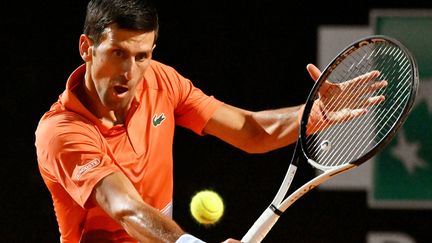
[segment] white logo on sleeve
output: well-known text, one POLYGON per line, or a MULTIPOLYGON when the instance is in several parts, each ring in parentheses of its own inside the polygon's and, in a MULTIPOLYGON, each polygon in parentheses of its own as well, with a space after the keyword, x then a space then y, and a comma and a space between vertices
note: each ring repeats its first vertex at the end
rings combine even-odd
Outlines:
POLYGON ((80 177, 91 169, 97 166, 101 163, 99 159, 95 158, 97 159, 94 159, 79 168, 78 173, 77 171, 76 178, 79 179, 80 179, 80 177))

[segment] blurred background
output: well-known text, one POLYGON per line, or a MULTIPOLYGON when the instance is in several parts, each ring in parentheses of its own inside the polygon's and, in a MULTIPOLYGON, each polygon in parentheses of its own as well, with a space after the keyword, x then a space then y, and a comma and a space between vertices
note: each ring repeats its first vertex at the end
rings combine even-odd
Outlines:
MULTIPOLYGON (((308 63, 314 63, 322 67, 351 41, 368 34, 389 34, 402 40, 414 51, 419 63, 421 78, 421 96, 405 129, 386 150, 360 171, 312 191, 299 200, 287 210, 266 238, 265 242, 316 242, 421 243, 430 242, 432 223, 432 184, 431 129, 429 101, 432 65, 432 3, 424 0, 398 1, 383 0, 351 1, 340 0, 315 2, 303 1, 290 2, 257 0, 179 1, 156 0, 160 18, 160 35, 154 55, 155 59, 172 66, 205 92, 229 104, 252 110, 270 109, 300 104, 304 102, 313 83, 305 68, 308 63), (401 156, 396 156, 394 150, 400 151, 401 156), (418 149, 409 155, 410 148, 418 149)), ((0 42, 3 49, 1 110, 2 114, 2 167, 0 171, 1 213, 0 242, 58 242, 59 236, 51 199, 38 171, 34 145, 34 132, 39 119, 63 90, 67 77, 82 61, 78 52, 78 38, 81 33, 87 1, 79 0, 48 1, 23 2, 16 1, 1 1, 2 25, 0 42)), ((175 175, 174 202, 174 219, 187 231, 209 242, 219 242, 229 237, 240 239, 271 201, 283 178, 292 155, 293 146, 258 155, 247 154, 209 136, 200 137, 185 129, 177 128, 174 146, 175 175), (210 227, 199 226, 190 216, 189 203, 193 193, 203 189, 214 189, 224 198, 226 208, 225 215, 219 223, 210 227)), ((301 164, 295 186, 314 174, 313 168, 301 164)))

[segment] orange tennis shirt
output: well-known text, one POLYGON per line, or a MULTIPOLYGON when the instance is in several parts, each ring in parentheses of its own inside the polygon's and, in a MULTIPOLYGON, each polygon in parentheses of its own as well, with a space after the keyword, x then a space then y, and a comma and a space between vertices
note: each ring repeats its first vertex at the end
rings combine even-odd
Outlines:
POLYGON ((91 203, 88 199, 94 187, 103 177, 120 170, 128 177, 142 197, 144 201, 168 216, 172 215, 173 175, 173 163, 172 150, 175 125, 179 125, 190 129, 200 135, 207 122, 222 103, 213 97, 205 94, 172 68, 156 61, 151 61, 138 90, 124 125, 118 125, 111 128, 106 127, 80 103, 72 91, 84 80, 85 66, 81 66, 72 73, 67 82, 65 91, 60 95, 58 101, 53 104, 49 111, 44 114, 39 123, 36 132, 36 145, 39 169, 43 179, 52 196, 53 202, 62 242, 89 242, 97 238, 121 242, 134 242, 121 227, 101 209, 91 203))

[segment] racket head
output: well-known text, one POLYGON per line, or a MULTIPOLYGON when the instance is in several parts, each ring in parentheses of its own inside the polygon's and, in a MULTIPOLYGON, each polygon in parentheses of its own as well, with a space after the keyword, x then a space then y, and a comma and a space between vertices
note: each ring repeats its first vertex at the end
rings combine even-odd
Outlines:
POLYGON ((406 119, 413 105, 419 84, 418 68, 415 59, 408 49, 400 42, 390 37, 381 35, 374 35, 358 40, 344 49, 329 63, 316 82, 306 101, 300 125, 299 139, 302 151, 310 164, 316 168, 325 171, 348 163, 358 165, 368 160, 390 142, 406 119), (369 98, 383 95, 385 99, 380 103, 367 107, 367 112, 355 118, 333 124, 325 128, 313 127, 320 123, 325 125, 329 118, 325 116, 319 118, 311 112, 314 102, 320 97, 332 96, 327 91, 323 91, 324 87, 328 87, 330 83, 353 88, 353 93, 345 97, 347 101, 343 104, 335 100, 326 102, 322 114, 328 114, 333 110, 346 108, 350 109, 365 108, 357 105, 366 106, 363 102, 369 98), (379 70, 379 75, 371 79, 365 78, 359 82, 362 86, 352 85, 351 81, 360 75, 379 70), (387 86, 369 93, 367 86, 382 80, 387 80, 387 86), (312 134, 308 130, 318 130, 312 134), (359 95, 353 95, 355 91, 359 95))

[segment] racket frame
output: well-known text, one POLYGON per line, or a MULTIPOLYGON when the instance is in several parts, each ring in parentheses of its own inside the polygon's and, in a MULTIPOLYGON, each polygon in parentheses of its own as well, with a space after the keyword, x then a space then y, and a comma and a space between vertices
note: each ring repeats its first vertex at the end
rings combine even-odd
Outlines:
POLYGON ((419 80, 418 66, 412 54, 402 43, 390 37, 382 35, 372 35, 367 37, 360 39, 352 43, 338 54, 327 66, 314 85, 307 98, 300 123, 298 138, 294 149, 294 153, 287 172, 281 185, 277 193, 269 207, 267 207, 245 235, 241 241, 247 243, 258 243, 262 241, 285 210, 301 197, 314 188, 328 180, 334 176, 340 174, 357 167, 369 159, 385 147, 395 135, 400 127, 405 121, 413 105, 418 88, 419 80), (312 108, 314 99, 318 93, 322 84, 339 64, 353 52, 362 46, 371 43, 384 42, 389 42, 396 45, 404 51, 409 58, 413 73, 413 83, 409 100, 398 120, 377 145, 364 155, 353 161, 330 169, 324 170, 314 161, 310 159, 306 151, 306 128, 308 121, 310 112, 312 108), (297 189, 287 197, 283 199, 288 191, 296 173, 300 157, 307 160, 309 164, 323 172, 297 189))
POLYGON ((338 54, 326 67, 314 85, 306 101, 300 124, 299 133, 299 139, 304 157, 307 158, 309 163, 316 168, 321 167, 313 161, 309 159, 309 156, 306 151, 306 127, 308 122, 309 116, 304 114, 310 114, 313 104, 312 100, 316 97, 322 84, 339 64, 352 53, 363 46, 372 43, 387 42, 397 46, 405 52, 412 67, 413 75, 413 87, 411 90, 410 99, 404 109, 401 113, 400 117, 387 134, 383 137, 381 141, 377 142, 377 145, 367 153, 356 160, 349 162, 351 164, 359 165, 369 160, 374 155, 381 150, 390 142, 406 119, 413 106, 419 83, 419 76, 417 64, 412 54, 402 43, 395 39, 384 35, 372 35, 358 40, 352 43, 338 54))

